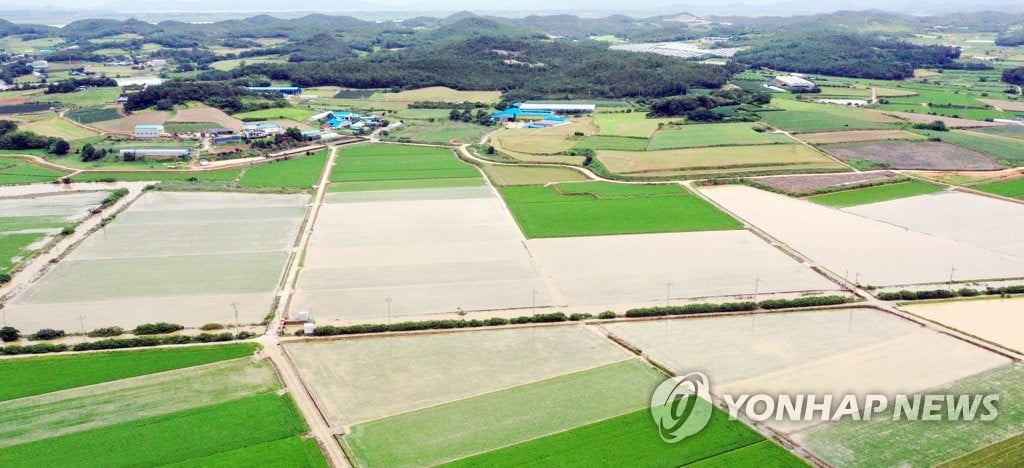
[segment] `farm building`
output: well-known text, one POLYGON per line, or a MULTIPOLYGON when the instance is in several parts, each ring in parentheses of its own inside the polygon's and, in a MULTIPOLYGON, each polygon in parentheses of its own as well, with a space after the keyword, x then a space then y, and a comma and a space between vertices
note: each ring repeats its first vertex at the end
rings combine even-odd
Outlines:
POLYGON ((47 61, 45 60, 38 60, 31 62, 30 65, 33 69, 38 70, 43 70, 47 69, 49 65, 47 61))
POLYGON ((128 148, 124 149, 120 149, 119 153, 122 158, 126 156, 164 158, 170 157, 179 158, 183 158, 191 154, 191 150, 186 148, 128 148))
POLYGON ((796 76, 789 75, 791 76, 776 76, 772 81, 772 85, 775 86, 786 89, 804 91, 812 90, 817 86, 812 81, 796 76))
POLYGON ((233 134, 233 130, 226 128, 211 128, 203 131, 206 135, 219 136, 229 135, 233 134))
POLYGON ((218 145, 241 143, 242 137, 239 135, 225 135, 221 136, 217 136, 213 138, 213 144, 218 145))
POLYGON ((269 135, 273 135, 283 133, 283 130, 280 125, 270 122, 254 122, 252 123, 245 123, 243 126, 243 132, 247 137, 254 138, 260 138, 269 135))
POLYGON ((311 141, 320 140, 322 137, 321 132, 317 130, 307 130, 301 132, 303 139, 311 141))
POLYGON ((552 111, 531 111, 523 110, 517 107, 513 107, 506 110, 494 113, 491 117, 492 121, 504 122, 527 121, 541 121, 555 116, 552 111))
POLYGON ((148 65, 151 67, 155 68, 164 67, 167 65, 167 61, 164 59, 154 59, 150 61, 149 60, 148 65))
POLYGON ((164 125, 136 125, 134 129, 134 137, 139 139, 156 138, 160 138, 164 132, 164 125))
POLYGON ((280 93, 286 95, 298 95, 302 93, 302 88, 298 87, 246 87, 247 90, 255 92, 273 92, 280 93))
POLYGON ((545 111, 553 113, 569 114, 588 113, 593 113, 596 109, 596 105, 592 104, 566 103, 522 103, 515 106, 524 111, 545 111))

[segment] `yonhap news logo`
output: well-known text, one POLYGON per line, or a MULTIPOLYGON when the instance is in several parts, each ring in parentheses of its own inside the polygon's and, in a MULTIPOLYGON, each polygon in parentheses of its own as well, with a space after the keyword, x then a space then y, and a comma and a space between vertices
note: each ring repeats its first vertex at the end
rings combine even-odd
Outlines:
MULTIPOLYGON (((972 421, 989 422, 998 418, 1000 394, 952 394, 928 393, 907 395, 857 394, 836 395, 796 394, 724 394, 721 399, 731 420, 745 419, 756 423, 777 422, 829 422, 847 419, 855 421, 868 421, 881 418, 896 421, 972 421)), ((667 443, 677 443, 700 432, 708 425, 713 411, 709 379, 704 373, 695 372, 679 377, 672 377, 662 382, 652 394, 650 410, 662 440, 667 443)))
POLYGON ((709 422, 713 411, 711 403, 710 386, 707 376, 702 373, 697 372, 680 377, 673 377, 666 380, 659 385, 652 394, 651 403, 651 413, 658 426, 660 437, 667 443, 676 443, 701 431, 709 422))

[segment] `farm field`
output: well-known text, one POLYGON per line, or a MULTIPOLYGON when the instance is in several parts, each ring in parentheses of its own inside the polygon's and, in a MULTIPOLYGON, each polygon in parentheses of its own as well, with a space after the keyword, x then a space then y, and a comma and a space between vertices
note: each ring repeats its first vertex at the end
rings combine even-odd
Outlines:
POLYGON ((353 426, 352 432, 343 439, 346 451, 364 466, 427 466, 454 460, 574 428, 645 408, 649 404, 650 392, 665 376, 637 359, 621 362, 418 410, 353 426), (588 396, 583 400, 579 399, 581 394, 588 396), (523 412, 524 407, 535 411, 523 412))
MULTIPOLYGON (((503 129, 491 137, 489 141, 498 150, 504 153, 523 153, 545 155, 555 154, 567 151, 576 146, 587 146, 588 138, 593 138, 584 136, 582 140, 574 134, 579 131, 589 136, 596 132, 592 118, 583 118, 566 125, 537 129, 503 129)), ((645 140, 636 139, 636 141, 646 144, 645 140)), ((603 137, 620 139, 622 137, 603 137)))
POLYGON ((1005 125, 1001 126, 995 126, 971 130, 974 132, 983 133, 991 135, 1014 138, 1020 139, 1024 139, 1024 125, 1005 125))
POLYGON ((7 321, 23 329, 121 326, 128 329, 145 322, 167 321, 193 327, 212 322, 234 322, 233 302, 237 303, 242 323, 259 323, 269 310, 277 283, 305 210, 307 195, 254 195, 250 194, 149 192, 137 200, 109 226, 89 237, 65 259, 38 282, 11 301, 7 308, 7 321), (173 282, 165 281, 169 276, 177 279, 173 282))
POLYGON ((729 172, 787 170, 819 171, 824 170, 845 170, 844 166, 824 155, 802 145, 760 145, 748 146, 697 148, 641 152, 613 151, 602 150, 597 152, 597 157, 609 171, 615 174, 637 176, 670 175, 685 177, 689 173, 698 173, 703 170, 712 170, 718 172, 729 172))
POLYGON ((329 192, 354 192, 373 191, 408 190, 442 188, 479 187, 485 185, 485 181, 478 177, 467 177, 463 178, 425 179, 355 181, 330 184, 328 188, 329 192))
POLYGON ((943 463, 939 466, 943 468, 960 468, 1011 467, 1024 456, 1024 433, 1003 441, 994 444, 958 458, 943 463))
POLYGON ((104 104, 114 103, 121 93, 121 88, 117 87, 100 87, 81 91, 77 91, 70 93, 49 94, 39 98, 40 101, 45 101, 58 103, 67 106, 82 107, 103 105, 104 104))
POLYGON ((809 293, 840 290, 838 286, 787 256, 748 231, 727 231, 539 239, 528 240, 527 244, 534 257, 562 293, 568 303, 574 306, 599 306, 618 311, 640 306, 664 305, 666 299, 700 298, 706 302, 729 302, 758 291, 762 294, 783 293, 809 293), (666 291, 666 282, 675 285, 666 291))
POLYGON ((0 185, 30 184, 33 183, 50 182, 64 175, 63 172, 52 169, 34 165, 30 161, 26 159, 6 157, 0 157, 0 185))
POLYGON ((782 448, 738 422, 728 420, 726 413, 715 408, 708 426, 697 434, 678 443, 668 444, 662 442, 655 427, 651 422, 650 410, 645 409, 467 458, 443 465, 447 467, 514 467, 540 464, 548 466, 568 466, 578 464, 588 466, 621 466, 627 464, 634 466, 699 466, 703 464, 723 466, 755 462, 763 466, 786 466, 801 467, 807 465, 782 448))
POLYGON ((237 169, 229 169, 225 170, 203 171, 177 171, 173 170, 159 171, 129 171, 119 172, 115 171, 107 172, 88 172, 75 175, 72 179, 76 182, 103 182, 108 180, 129 181, 186 181, 192 179, 199 181, 212 181, 225 182, 237 179, 241 171, 237 169))
POLYGON ((445 87, 438 86, 394 93, 383 93, 375 94, 373 98, 385 101, 406 102, 418 102, 422 101, 437 102, 450 102, 454 103, 471 102, 491 103, 496 102, 501 98, 501 91, 460 91, 445 87))
POLYGON ((784 134, 754 131, 752 123, 722 123, 718 124, 701 124, 685 125, 678 129, 657 131, 646 149, 651 151, 682 148, 779 144, 789 144, 795 142, 784 134))
POLYGON ((981 191, 994 194, 1012 198, 1019 198, 1024 196, 1024 178, 1019 177, 1010 179, 976 185, 972 185, 970 188, 981 191))
POLYGON ((930 142, 880 141, 824 145, 820 148, 854 166, 863 169, 890 169, 947 170, 996 170, 1004 167, 988 155, 943 142, 930 142))
POLYGON ((432 122, 423 120, 406 121, 404 125, 389 132, 388 140, 398 142, 411 142, 441 145, 464 144, 476 144, 487 134, 494 130, 490 127, 469 123, 444 120, 432 122))
POLYGON ((952 191, 926 196, 920 196, 849 208, 846 211, 872 219, 937 237, 951 239, 1017 258, 1024 258, 1024 245, 1015 233, 1024 228, 1024 205, 976 195, 952 191), (942 213, 941 219, 937 218, 934 213, 942 213))
POLYGON ((229 116, 219 109, 203 106, 204 107, 180 109, 176 111, 175 115, 166 122, 172 123, 188 123, 195 122, 204 123, 211 122, 234 131, 240 131, 243 127, 242 121, 234 117, 229 116))
POLYGON ((255 364, 251 358, 243 358, 136 377, 4 402, 0 402, 0 408, 6 417, 0 423, 0 449, 73 433, 110 426, 129 421, 168 414, 192 408, 213 405, 275 390, 280 386, 271 364, 265 360, 255 364))
POLYGON ((952 144, 990 156, 1009 168, 1024 165, 1024 142, 997 136, 986 136, 973 132, 955 130, 948 132, 922 132, 929 136, 941 138, 944 142, 952 144))
POLYGON ((0 365, 7 383, 0 391, 0 401, 11 400, 140 376, 196 366, 253 355, 258 347, 252 343, 235 344, 109 352, 87 354, 38 357, 0 361, 0 365))
POLYGON ((741 229, 741 225, 729 216, 691 193, 680 185, 623 185, 599 182, 581 182, 544 186, 501 187, 500 191, 520 227, 528 238, 586 236, 643 233, 741 229))
POLYGON ((425 179, 463 178, 481 177, 479 172, 475 167, 456 159, 451 149, 383 144, 347 147, 340 149, 331 177, 332 182, 400 180, 425 179))
POLYGON ((1002 126, 1002 124, 980 120, 974 120, 919 113, 885 110, 883 111, 868 111, 871 112, 876 112, 881 115, 888 116, 895 119, 917 123, 930 123, 936 121, 942 121, 947 127, 954 128, 977 128, 1002 126))
MULTIPOLYGON (((523 308, 533 305, 532 291, 537 290, 536 305, 551 305, 552 298, 523 245, 523 238, 502 202, 488 186, 385 190, 377 185, 376 190, 338 191, 329 194, 317 223, 300 275, 292 311, 309 311, 322 322, 341 320, 383 321, 389 308, 383 297, 391 297, 390 313, 400 321, 415 315, 523 308)), ((352 180, 358 181, 429 180, 431 173, 465 181, 471 176, 482 182, 477 169, 457 160, 449 150, 398 146, 384 145, 343 149, 335 166, 334 180, 345 180, 337 185, 343 189, 352 180)))
POLYGON ((285 346, 303 376, 332 420, 339 425, 356 424, 467 398, 629 359, 631 354, 582 326, 557 326, 532 329, 505 329, 451 332, 447 333, 291 343, 285 346))
POLYGON ((901 140, 922 140, 927 139, 920 134, 904 130, 856 130, 854 131, 844 131, 817 133, 809 133, 801 134, 799 138, 804 141, 811 144, 829 144, 868 141, 901 140))
POLYGON ((813 133, 839 131, 890 129, 897 120, 887 116, 859 109, 852 109, 841 106, 825 104, 814 104, 795 101, 777 99, 771 104, 784 110, 780 111, 765 111, 758 114, 772 126, 794 133, 813 133))
POLYGON ((18 198, 0 198, 0 273, 8 273, 59 234, 64 226, 74 226, 88 215, 91 210, 100 204, 109 192, 103 191, 86 191, 63 193, 47 193, 41 190, 30 197, 18 198))
POLYGON ((283 63, 287 61, 286 57, 267 56, 262 57, 249 57, 238 59, 233 59, 223 60, 211 63, 210 67, 217 70, 229 71, 239 67, 244 63, 246 64, 269 63, 283 63))
MULTIPOLYGON (((836 403, 847 393, 859 395, 879 393, 891 396, 916 393, 1008 364, 1009 359, 888 313, 866 308, 763 314, 750 316, 698 317, 606 324, 601 326, 640 350, 648 357, 680 375, 697 371, 705 373, 711 382, 713 396, 757 393, 834 395, 836 403), (876 377, 864 380, 864 374, 876 377)), ((773 419, 764 423, 785 434, 816 426, 814 421, 777 421, 773 419)))
POLYGON ((852 188, 866 184, 900 178, 899 174, 887 171, 875 171, 873 172, 865 172, 834 174, 775 176, 751 178, 750 180, 758 184, 764 185, 791 195, 799 196, 819 190, 846 187, 852 188))
POLYGON ((1018 364, 1009 364, 928 389, 929 393, 949 395, 981 395, 993 393, 999 394, 999 416, 991 422, 955 422, 943 421, 926 424, 904 420, 894 421, 884 414, 869 421, 842 421, 821 425, 797 436, 805 446, 837 466, 930 466, 957 458, 1024 432, 1024 387, 1017 384, 1024 378, 1024 369, 1018 364), (879 446, 886 446, 886 450, 879 450, 879 446))
POLYGON ((836 207, 848 207, 894 200, 939 192, 944 189, 940 186, 916 180, 871 187, 859 188, 808 197, 813 202, 827 206, 836 207))
POLYGON ((62 138, 68 141, 83 139, 99 135, 99 133, 76 125, 61 118, 54 112, 49 112, 46 119, 38 120, 32 122, 19 125, 20 129, 34 132, 45 136, 62 138))
POLYGON ((1013 350, 1024 351, 1024 338, 1019 331, 1024 319, 1020 311, 1024 303, 1021 299, 987 299, 985 300, 960 301, 926 304, 913 304, 901 306, 901 308, 916 315, 1013 350))
POLYGON ((117 119, 121 117, 117 109, 99 106, 93 106, 89 107, 82 107, 70 111, 65 115, 69 119, 84 124, 90 124, 96 122, 117 119))
POLYGON ((682 118, 647 118, 646 113, 635 112, 599 113, 593 115, 594 123, 598 130, 598 135, 643 138, 650 138, 659 128, 659 124, 667 124, 674 121, 680 121, 682 118))
MULTIPOLYGON (((288 395, 279 396, 272 392, 240 399, 64 435, 0 449, 0 454, 7 462, 18 465, 41 463, 50 466, 86 466, 107 467, 130 466, 134 464, 157 465, 189 462, 193 460, 233 452, 228 458, 228 464, 245 455, 248 450, 264 450, 260 445, 294 437, 307 431, 305 424, 288 395)), ((323 466, 322 462, 311 466, 323 466)))
POLYGON ((586 181, 587 177, 582 173, 572 169, 560 167, 546 167, 540 166, 528 167, 496 165, 483 166, 483 170, 494 184, 499 186, 522 185, 539 185, 549 183, 586 181))
POLYGON ((589 148, 595 150, 643 151, 647 149, 650 140, 645 138, 607 136, 593 135, 582 137, 576 147, 581 148, 589 148))
POLYGON ((318 184, 326 163, 329 151, 325 149, 308 156, 297 157, 285 161, 275 162, 254 167, 247 169, 238 183, 241 187, 278 187, 311 188, 318 184))
MULTIPOLYGON (((839 210, 745 186, 700 187, 701 192, 743 220, 760 228, 834 273, 864 285, 885 286, 948 282, 951 268, 956 267, 955 279, 962 282, 971 279, 1015 278, 1024 276, 1024 260, 962 241, 930 235, 839 210)), ((922 197, 929 200, 937 196, 922 197)))
POLYGON ((253 121, 275 119, 283 119, 292 120, 298 122, 305 122, 310 117, 317 113, 313 110, 308 108, 290 107, 284 108, 273 108, 236 114, 232 117, 245 121, 253 121))

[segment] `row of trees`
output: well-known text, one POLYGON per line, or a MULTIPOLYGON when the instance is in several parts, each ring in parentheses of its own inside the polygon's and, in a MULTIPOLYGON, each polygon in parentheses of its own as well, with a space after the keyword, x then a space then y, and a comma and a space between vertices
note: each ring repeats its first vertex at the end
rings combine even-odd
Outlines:
POLYGON ((117 87, 117 82, 113 78, 105 77, 90 77, 86 78, 82 78, 62 80, 55 83, 48 83, 45 94, 65 93, 74 92, 81 86, 92 87, 117 87))
POLYGON ((1024 67, 1017 67, 1019 68, 1008 69, 1004 70, 1002 76, 1002 80, 1007 83, 1013 84, 1015 85, 1024 86, 1024 67))
POLYGON ((169 110, 175 105, 183 104, 190 101, 199 101, 230 113, 250 111, 278 107, 285 107, 289 105, 280 94, 272 93, 252 93, 244 88, 223 82, 169 81, 160 86, 150 86, 140 92, 129 95, 123 108, 129 112, 154 107, 161 110, 169 110))
POLYGON ((691 95, 675 96, 657 100, 650 103, 650 117, 677 117, 682 116, 694 121, 718 121, 724 118, 712 110, 718 107, 738 105, 742 104, 765 105, 771 103, 771 96, 765 93, 743 90, 717 90, 705 95, 691 95))

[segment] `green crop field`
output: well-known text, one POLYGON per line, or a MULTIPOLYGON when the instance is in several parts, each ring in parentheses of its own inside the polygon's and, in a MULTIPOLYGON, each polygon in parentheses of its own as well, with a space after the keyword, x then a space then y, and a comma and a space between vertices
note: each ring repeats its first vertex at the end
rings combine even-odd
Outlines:
POLYGON ((18 158, 0 157, 0 185, 28 184, 29 183, 50 182, 64 175, 64 173, 56 170, 34 165, 29 160, 18 158))
POLYGON ((500 448, 638 410, 649 404, 650 392, 665 376, 638 360, 630 360, 431 407, 353 426, 352 432, 343 440, 347 453, 363 466, 429 466, 500 448))
POLYGON ((92 106, 74 109, 65 115, 69 119, 83 124, 87 124, 95 122, 117 119, 123 117, 113 108, 108 108, 100 106, 92 106))
POLYGON ((940 468, 1008 468, 1017 467, 1024 458, 1024 433, 976 451, 964 456, 939 465, 940 468))
POLYGON ((266 109, 236 114, 232 117, 245 121, 252 121, 276 119, 287 119, 299 122, 304 122, 310 117, 316 114, 316 111, 308 108, 289 107, 279 108, 266 109))
POLYGON ((285 161, 276 162, 253 167, 247 170, 239 181, 239 185, 245 187, 284 187, 311 188, 318 183, 328 156, 328 150, 322 150, 310 156, 304 156, 285 161))
POLYGON ((30 254, 28 247, 34 243, 44 238, 45 234, 35 233, 0 233, 0 273, 7 273, 16 266, 15 258, 19 258, 30 254))
POLYGON ((243 467, 263 466, 268 467, 290 467, 327 468, 328 465, 315 439, 306 439, 301 436, 294 436, 277 440, 200 458, 196 458, 169 465, 176 468, 243 467))
POLYGON ((681 118, 647 118, 646 113, 634 112, 622 113, 599 113, 594 115, 594 123, 599 129, 598 135, 643 138, 649 138, 659 128, 659 124, 665 124, 675 121, 681 121, 681 118))
POLYGON ((588 180, 584 174, 576 170, 562 167, 522 166, 489 165, 484 167, 484 171, 495 185, 539 185, 554 182, 571 182, 588 180))
POLYGON ((100 87, 69 93, 51 94, 45 95, 45 98, 39 98, 42 100, 59 103, 68 106, 80 107, 97 106, 115 102, 121 93, 121 88, 117 87, 100 87))
POLYGON ((331 176, 331 182, 372 181, 397 180, 464 178, 477 178, 481 175, 476 168, 457 159, 450 149, 426 147, 394 145, 366 145, 341 149, 335 163, 331 176))
POLYGON ((664 130, 656 133, 647 149, 652 150, 721 146, 734 146, 793 143, 793 140, 782 134, 754 131, 752 123, 724 123, 722 124, 704 124, 683 126, 680 130, 664 130))
POLYGON ((50 356, 0 361, 0 371, 4 376, 4 385, 0 387, 0 401, 8 400, 132 377, 250 356, 259 348, 251 342, 225 345, 110 352, 61 356, 50 356))
POLYGON ((1016 198, 1024 197, 1024 177, 1021 177, 1012 179, 970 186, 970 188, 1007 197, 1016 198))
POLYGON ((729 420, 727 413, 715 408, 708 426, 698 433, 678 443, 668 444, 661 440, 656 425, 652 423, 650 408, 641 410, 548 436, 456 461, 443 466, 454 467, 584 466, 593 467, 640 466, 681 466, 701 462, 722 466, 807 466, 803 462, 779 446, 769 441, 742 423, 729 420), (741 461, 748 462, 741 465, 732 464, 741 461))
POLYGON ((205 130, 217 128, 222 128, 221 124, 210 122, 164 122, 165 132, 172 133, 176 133, 199 132, 205 130))
POLYGON ((231 181, 237 178, 242 170, 236 169, 228 170, 206 171, 198 171, 194 172, 186 171, 144 172, 86 172, 74 176, 73 180, 77 182, 104 181, 110 179, 121 181, 187 181, 193 179, 200 181, 231 181))
POLYGON ((944 421, 926 422, 906 420, 893 420, 891 408, 867 421, 844 420, 834 423, 820 425, 808 430, 803 439, 804 445, 830 463, 837 466, 930 466, 959 457, 1015 436, 1024 432, 1024 386, 1018 385, 1024 378, 1024 367, 1017 364, 1009 364, 929 390, 927 394, 946 395, 974 395, 999 394, 998 417, 991 421, 944 421))
POLYGON ((494 130, 494 128, 470 123, 451 121, 445 119, 432 122, 421 120, 411 121, 389 132, 388 140, 402 142, 412 142, 443 145, 456 144, 474 144, 478 142, 487 134, 494 130))
POLYGON ((971 131, 1012 138, 1024 139, 1024 125, 1008 125, 1004 126, 989 127, 973 130, 971 131))
POLYGON ((930 137, 940 138, 944 142, 989 155, 1008 167, 1015 167, 1024 165, 1024 141, 1016 141, 1011 139, 995 137, 989 137, 974 133, 954 130, 947 132, 919 131, 930 137))
POLYGON ((98 132, 79 126, 67 120, 60 118, 55 112, 48 112, 43 114, 46 118, 37 120, 19 125, 19 128, 45 136, 61 138, 71 141, 98 136, 98 132))
POLYGON ((897 121, 881 114, 859 109, 853 109, 841 106, 833 105, 807 103, 790 100, 775 100, 772 105, 784 109, 784 111, 768 111, 757 114, 773 126, 795 133, 807 133, 849 130, 865 130, 894 128, 891 124, 897 121))
POLYGON ((899 183, 841 191, 808 197, 807 199, 822 205, 836 207, 847 207, 898 199, 939 192, 943 190, 941 186, 919 181, 910 181, 899 183))
POLYGON ((330 184, 328 188, 329 192, 349 192, 418 189, 443 188, 476 187, 485 185, 483 179, 476 177, 471 178, 420 179, 396 180, 362 181, 354 181, 330 184))
POLYGON ((72 466, 95 467, 150 466, 171 464, 259 446, 271 442, 292 437, 306 432, 307 428, 291 398, 271 392, 241 399, 64 435, 0 449, 0 459, 12 466, 72 466))
POLYGON ((640 186, 594 182, 541 187, 537 186, 504 187, 500 190, 517 222, 527 237, 536 238, 717 230, 742 229, 742 224, 703 200, 677 186, 640 186))
POLYGON ((645 138, 622 137, 614 136, 586 136, 581 139, 577 146, 580 148, 589 148, 595 150, 610 150, 633 151, 644 151, 649 144, 649 140, 645 138))

